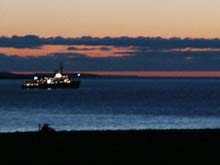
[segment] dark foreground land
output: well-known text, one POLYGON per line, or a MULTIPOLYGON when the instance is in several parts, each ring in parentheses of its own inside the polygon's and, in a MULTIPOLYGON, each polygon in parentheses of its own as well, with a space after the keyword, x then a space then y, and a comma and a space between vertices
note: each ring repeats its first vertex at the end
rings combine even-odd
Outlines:
POLYGON ((152 164, 158 163, 163 164, 197 164, 206 162, 208 165, 217 161, 220 162, 220 130, 185 130, 155 131, 119 131, 81 132, 37 132, 0 134, 0 164, 56 164, 119 164, 143 164, 144 162, 152 164))

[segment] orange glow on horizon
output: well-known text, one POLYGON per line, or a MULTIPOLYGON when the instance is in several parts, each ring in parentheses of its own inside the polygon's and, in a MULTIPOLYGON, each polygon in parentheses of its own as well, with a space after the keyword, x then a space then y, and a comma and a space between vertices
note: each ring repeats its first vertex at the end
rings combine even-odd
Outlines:
POLYGON ((102 71, 98 72, 80 72, 83 73, 92 73, 100 75, 124 76, 132 76, 149 77, 156 77, 154 78, 161 77, 193 77, 191 78, 196 77, 194 78, 199 77, 220 77, 220 71, 121 71, 107 72, 102 71))
POLYGON ((134 47, 123 47, 103 46, 96 46, 78 45, 45 45, 39 48, 16 48, 0 47, 0 53, 2 53, 9 56, 13 56, 14 55, 22 57, 31 57, 46 56, 59 53, 62 54, 68 53, 72 53, 81 54, 90 57, 99 57, 103 58, 108 57, 117 57, 128 56, 128 54, 122 52, 133 52, 136 50, 132 48, 134 47), (67 48, 73 48, 72 50, 67 48))

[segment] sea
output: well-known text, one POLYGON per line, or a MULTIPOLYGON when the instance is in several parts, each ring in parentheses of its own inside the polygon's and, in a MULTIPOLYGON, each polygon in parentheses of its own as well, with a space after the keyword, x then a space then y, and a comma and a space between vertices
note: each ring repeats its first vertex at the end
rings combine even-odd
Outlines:
POLYGON ((74 130, 122 130, 165 129, 195 129, 220 128, 220 79, 208 78, 187 79, 181 78, 128 78, 88 78, 86 79, 81 79, 81 87, 78 89, 22 89, 21 85, 25 80, 0 80, 0 132, 33 131, 38 130, 39 124, 48 124, 53 128, 59 131, 63 130, 67 131, 74 130))

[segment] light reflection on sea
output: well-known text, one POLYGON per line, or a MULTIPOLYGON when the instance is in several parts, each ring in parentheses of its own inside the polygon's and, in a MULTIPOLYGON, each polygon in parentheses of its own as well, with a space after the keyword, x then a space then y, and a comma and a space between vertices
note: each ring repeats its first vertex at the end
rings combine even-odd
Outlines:
POLYGON ((22 84, 23 80, 0 80, 0 132, 37 130, 38 124, 48 123, 57 130, 103 130, 158 129, 167 129, 220 128, 220 79, 82 79, 82 84, 81 88, 68 90, 64 89, 50 90, 34 89, 36 90, 25 90, 20 88, 20 84, 22 84))

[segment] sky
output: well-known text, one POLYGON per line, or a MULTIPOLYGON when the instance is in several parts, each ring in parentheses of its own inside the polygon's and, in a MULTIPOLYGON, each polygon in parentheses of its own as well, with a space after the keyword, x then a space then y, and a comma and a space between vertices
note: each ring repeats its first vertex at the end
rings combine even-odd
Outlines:
POLYGON ((220 4, 220 0, 136 0, 0 0, 0 35, 10 36, 15 35, 21 35, 34 34, 45 37, 53 36, 74 37, 86 36, 86 35, 99 37, 108 36, 116 37, 117 36, 128 36, 132 37, 141 36, 148 36, 175 37, 210 38, 220 38, 220 12, 219 8, 220 4))
POLYGON ((54 71, 61 62, 64 64, 66 71, 94 72, 101 72, 110 74, 110 72, 119 72, 127 75, 129 72, 138 75, 143 75, 143 72, 151 72, 150 75, 156 70, 155 76, 158 76, 158 72, 163 71, 162 75, 169 75, 165 72, 174 72, 176 76, 177 71, 180 75, 186 75, 182 72, 194 72, 189 74, 189 76, 201 75, 203 71, 205 76, 213 75, 220 76, 220 39, 188 39, 173 38, 169 39, 157 38, 148 38, 140 37, 136 38, 124 37, 116 38, 112 37, 102 38, 85 37, 79 38, 66 38, 60 37, 44 38, 37 36, 24 36, 0 37, 0 71, 25 72, 35 72, 54 71), (215 73, 219 71, 219 75, 215 73))
POLYGON ((53 71, 63 61, 66 71, 99 72, 107 73, 116 72, 125 74, 134 73, 141 75, 146 71, 152 73, 158 76, 158 72, 163 71, 163 75, 168 75, 167 72, 181 73, 188 72, 189 76, 201 75, 202 72, 207 75, 220 75, 220 38, 220 19, 220 0, 110 0, 0 0, 0 72, 5 71, 19 72, 40 71, 53 71))

